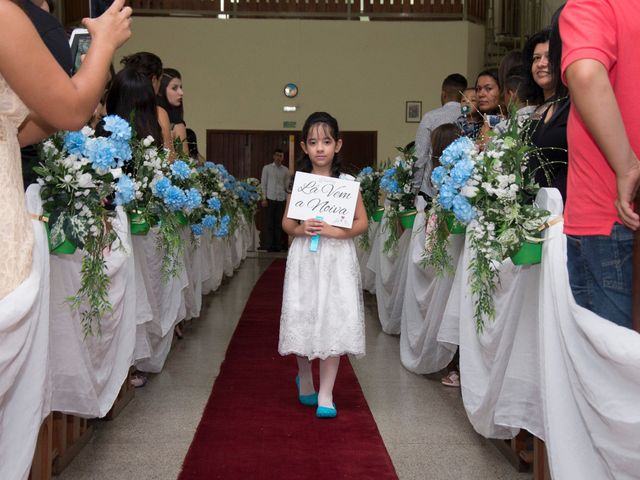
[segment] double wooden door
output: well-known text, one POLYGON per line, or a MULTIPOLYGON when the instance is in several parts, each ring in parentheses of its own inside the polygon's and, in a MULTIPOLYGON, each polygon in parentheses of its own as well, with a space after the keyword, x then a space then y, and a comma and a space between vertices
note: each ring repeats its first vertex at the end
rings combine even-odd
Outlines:
MULTIPOLYGON (((249 177, 261 178, 262 167, 272 162, 273 151, 278 147, 285 152, 285 165, 289 165, 289 158, 293 159, 293 169, 295 169, 295 161, 302 153, 299 138, 299 132, 279 131, 207 130, 206 158, 210 161, 224 165, 227 170, 238 179, 243 179, 249 177)), ((340 133, 343 143, 341 154, 343 172, 354 175, 365 166, 375 166, 377 162, 377 131, 348 131, 340 133)), ((256 224, 262 235, 264 222, 264 209, 259 209, 256 219, 256 224)), ((286 235, 282 235, 285 247, 286 235)), ((262 237, 260 243, 265 244, 262 237)))

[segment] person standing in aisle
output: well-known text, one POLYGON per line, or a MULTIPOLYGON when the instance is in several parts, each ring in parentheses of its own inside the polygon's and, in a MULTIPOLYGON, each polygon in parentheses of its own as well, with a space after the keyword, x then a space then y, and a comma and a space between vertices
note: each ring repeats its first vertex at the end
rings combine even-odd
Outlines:
POLYGON ((281 224, 285 209, 287 190, 290 178, 288 168, 282 165, 284 158, 284 153, 282 149, 276 148, 273 153, 273 162, 264 166, 262 170, 261 181, 262 187, 265 197, 262 202, 262 206, 266 209, 265 244, 263 248, 268 251, 273 252, 281 251, 282 229, 281 224))
POLYGON ((640 163, 637 156, 640 151, 640 102, 636 95, 640 66, 635 45, 640 35, 640 0, 569 0, 560 17, 560 30, 562 41, 562 77, 569 89, 572 103, 567 124, 568 162, 567 196, 564 218, 564 230, 567 236, 567 263, 571 288, 577 304, 621 326, 632 328, 631 310, 633 231, 640 227, 640 218, 633 210, 634 198, 640 184, 640 163))

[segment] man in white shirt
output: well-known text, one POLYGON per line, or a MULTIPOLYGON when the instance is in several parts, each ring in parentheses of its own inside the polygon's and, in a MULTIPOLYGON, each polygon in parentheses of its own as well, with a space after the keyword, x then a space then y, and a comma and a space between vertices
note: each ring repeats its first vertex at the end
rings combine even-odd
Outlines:
POLYGON ((264 238, 265 242, 263 249, 270 251, 280 251, 282 247, 282 229, 281 225, 286 203, 287 190, 290 179, 288 168, 282 165, 284 154, 283 150, 276 148, 273 154, 273 162, 264 166, 262 170, 261 182, 263 191, 265 197, 262 202, 262 206, 266 208, 266 221, 264 238))
POLYGON ((462 74, 454 73, 445 78, 442 85, 441 98, 441 107, 427 112, 423 117, 417 130, 415 144, 415 154, 417 158, 416 166, 417 170, 412 182, 414 190, 431 197, 436 193, 431 183, 430 178, 432 170, 431 153, 431 134, 434 129, 441 125, 448 123, 454 123, 461 113, 461 105, 462 93, 467 87, 467 80, 462 74))

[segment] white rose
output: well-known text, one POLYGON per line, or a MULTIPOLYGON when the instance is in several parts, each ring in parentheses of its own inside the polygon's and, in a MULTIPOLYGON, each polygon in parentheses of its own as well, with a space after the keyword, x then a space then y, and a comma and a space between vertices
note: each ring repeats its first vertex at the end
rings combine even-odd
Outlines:
POLYGON ((80 189, 81 188, 86 189, 95 186, 93 182, 92 175, 89 173, 84 173, 77 176, 77 181, 80 189))
POLYGON ((146 147, 148 147, 154 142, 154 138, 150 135, 148 135, 143 141, 143 145, 146 147))
POLYGON ((461 189, 460 194, 463 196, 468 198, 472 198, 476 196, 478 192, 478 188, 474 186, 466 185, 461 189))
POLYGON ((117 168, 113 169, 110 169, 109 171, 115 180, 119 178, 122 176, 123 172, 121 168, 117 168))

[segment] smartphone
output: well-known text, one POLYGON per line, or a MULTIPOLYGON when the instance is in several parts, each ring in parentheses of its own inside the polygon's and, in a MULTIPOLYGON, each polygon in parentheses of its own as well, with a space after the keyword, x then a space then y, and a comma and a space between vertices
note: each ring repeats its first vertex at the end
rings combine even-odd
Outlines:
POLYGON ((89 7, 90 17, 93 18, 99 17, 101 15, 110 7, 114 0, 89 0, 89 7))
POLYGON ((78 71, 82 62, 82 56, 87 53, 91 42, 91 38, 87 29, 81 28, 77 28, 72 31, 69 43, 70 45, 73 63, 72 75, 78 71))

